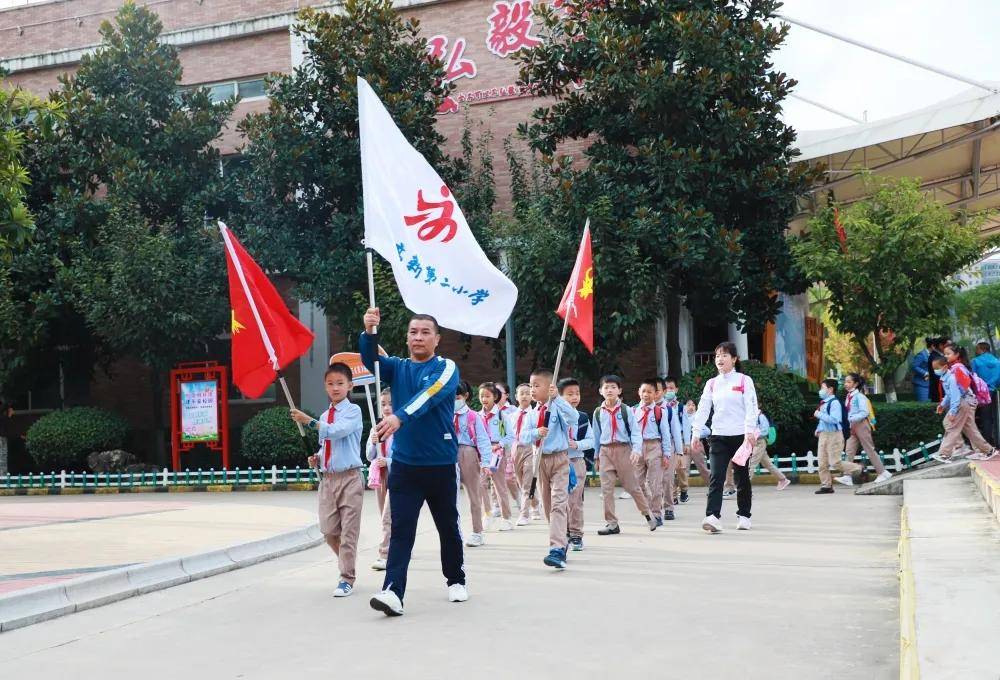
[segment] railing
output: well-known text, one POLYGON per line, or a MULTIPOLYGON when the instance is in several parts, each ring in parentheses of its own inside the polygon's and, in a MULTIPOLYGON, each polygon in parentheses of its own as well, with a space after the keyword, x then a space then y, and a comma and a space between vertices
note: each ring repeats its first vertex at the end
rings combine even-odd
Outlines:
POLYGON ((118 488, 227 485, 244 486, 267 485, 273 486, 302 483, 317 483, 319 479, 317 472, 309 468, 292 468, 272 466, 271 468, 223 469, 201 469, 172 472, 166 469, 157 472, 113 473, 69 472, 31 473, 24 475, 7 475, 0 478, 0 489, 35 488, 118 488))
MULTIPOLYGON (((84 489, 117 488, 139 489, 144 488, 229 486, 262 486, 281 487, 288 484, 318 483, 319 477, 316 470, 298 467, 292 468, 272 466, 267 468, 188 470, 172 472, 165 469, 155 472, 113 473, 67 472, 33 473, 0 477, 0 489, 84 489)), ((904 452, 896 448, 892 453, 878 452, 887 470, 901 472, 930 461, 932 452, 942 441, 938 439, 904 452)), ((794 454, 784 457, 771 457, 772 462, 782 471, 793 475, 817 473, 819 468, 818 458, 811 450, 803 455, 794 454)), ((855 457, 856 462, 871 470, 866 457, 863 453, 855 457)), ((754 475, 767 473, 761 467, 757 466, 754 475)), ((591 471, 587 477, 598 477, 597 473, 591 471)), ((698 476, 697 469, 692 469, 691 476, 698 476)))

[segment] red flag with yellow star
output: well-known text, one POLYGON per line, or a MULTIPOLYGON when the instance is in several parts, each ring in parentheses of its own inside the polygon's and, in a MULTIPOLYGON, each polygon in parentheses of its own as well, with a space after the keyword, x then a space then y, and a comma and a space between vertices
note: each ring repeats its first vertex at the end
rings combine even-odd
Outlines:
POLYGON ((313 343, 314 335, 288 309, 279 293, 258 265, 224 224, 220 222, 219 226, 225 242, 231 306, 232 364, 233 380, 247 398, 259 398, 277 377, 277 372, 305 353, 313 343))
POLYGON ((593 353, 594 347, 593 321, 594 317, 594 283, 591 241, 588 221, 584 231, 572 274, 556 312, 559 317, 568 320, 568 324, 574 331, 589 352, 593 353))

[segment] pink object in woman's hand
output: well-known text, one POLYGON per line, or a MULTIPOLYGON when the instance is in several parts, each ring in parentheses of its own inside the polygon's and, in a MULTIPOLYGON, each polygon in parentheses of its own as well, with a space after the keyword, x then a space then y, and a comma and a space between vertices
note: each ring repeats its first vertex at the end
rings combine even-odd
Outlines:
POLYGON ((742 466, 746 466, 752 453, 752 446, 750 443, 748 438, 735 453, 732 460, 734 465, 742 466))

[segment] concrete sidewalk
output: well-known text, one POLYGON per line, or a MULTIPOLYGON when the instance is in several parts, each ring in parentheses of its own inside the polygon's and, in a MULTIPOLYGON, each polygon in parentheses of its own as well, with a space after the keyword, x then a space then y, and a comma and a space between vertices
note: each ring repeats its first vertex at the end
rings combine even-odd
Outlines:
POLYGON ((725 501, 725 534, 711 537, 700 531, 705 492, 698 490, 666 529, 651 533, 641 525, 631 501, 618 501, 625 534, 598 538, 600 496, 588 489, 586 551, 570 555, 569 570, 558 574, 540 563, 547 549, 547 529, 541 522, 506 533, 488 533, 485 547, 466 550, 471 601, 448 604, 439 566, 437 540, 429 516, 423 517, 411 571, 404 618, 390 620, 368 608, 368 595, 382 584, 379 575, 368 569, 378 540, 374 503, 365 506, 356 596, 343 600, 332 599, 337 567, 325 545, 244 569, 2 634, 0 643, 0 677, 58 677, 71 670, 80 677, 133 678, 138 669, 148 678, 280 678, 298 676, 446 678, 605 678, 626 673, 665 678, 839 678, 880 679, 897 677, 898 621, 895 544, 898 537, 898 497, 813 496, 814 487, 794 487, 779 493, 769 487, 756 487, 753 531, 733 531, 735 501, 725 501))
POLYGON ((63 581, 123 566, 213 550, 260 539, 303 527, 316 521, 312 493, 296 499, 266 499, 261 496, 210 494, 190 494, 182 498, 176 495, 31 497, 0 498, 0 595, 35 586, 63 581))

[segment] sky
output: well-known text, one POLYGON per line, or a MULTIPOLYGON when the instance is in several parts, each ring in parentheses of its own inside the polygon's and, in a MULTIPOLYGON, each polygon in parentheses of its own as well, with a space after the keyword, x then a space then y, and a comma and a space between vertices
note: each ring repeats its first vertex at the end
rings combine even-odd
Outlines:
MULTIPOLYGON (((878 47, 980 81, 1000 80, 1000 47, 995 28, 1000 25, 1000 0, 786 0, 780 13, 878 47)), ((775 55, 774 66, 799 82, 794 92, 859 119, 878 120, 933 104, 971 87, 967 85, 792 24, 784 46, 775 55)), ((853 122, 792 98, 785 103, 785 122, 800 131, 850 126, 853 122)))

